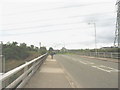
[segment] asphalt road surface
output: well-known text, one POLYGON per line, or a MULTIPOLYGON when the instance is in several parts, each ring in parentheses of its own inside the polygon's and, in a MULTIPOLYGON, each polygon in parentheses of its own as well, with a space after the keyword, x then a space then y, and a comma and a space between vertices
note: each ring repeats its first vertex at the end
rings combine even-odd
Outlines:
POLYGON ((62 65, 60 66, 63 66, 65 70, 72 79, 76 84, 78 87, 83 88, 118 88, 118 71, 119 73, 118 67, 118 63, 106 61, 104 61, 92 58, 85 58, 78 55, 55 55, 55 59, 62 65))

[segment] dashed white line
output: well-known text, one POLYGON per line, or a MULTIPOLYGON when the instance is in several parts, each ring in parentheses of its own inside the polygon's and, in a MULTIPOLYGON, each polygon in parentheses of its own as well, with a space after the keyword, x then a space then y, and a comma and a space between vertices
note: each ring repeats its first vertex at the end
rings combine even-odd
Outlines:
POLYGON ((110 70, 106 70, 102 68, 101 68, 98 66, 91 66, 93 67, 103 71, 109 72, 110 74, 110 70))
POLYGON ((82 61, 78 61, 83 64, 88 64, 82 61))
POLYGON ((95 64, 93 62, 85 61, 87 64, 95 64))
MULTIPOLYGON (((120 70, 109 67, 102 65, 95 65, 95 63, 89 61, 85 61, 77 60, 73 58, 72 59, 72 60, 77 62, 78 61, 83 64, 88 65, 89 65, 94 68, 107 72, 111 73, 112 72, 120 72, 120 70)), ((68 58, 68 57, 67 56, 67 58, 68 58)))
POLYGON ((116 69, 102 65, 95 65, 95 63, 87 61, 78 61, 81 63, 87 65, 89 65, 94 68, 107 72, 111 73, 112 72, 120 72, 118 71, 120 70, 116 69))

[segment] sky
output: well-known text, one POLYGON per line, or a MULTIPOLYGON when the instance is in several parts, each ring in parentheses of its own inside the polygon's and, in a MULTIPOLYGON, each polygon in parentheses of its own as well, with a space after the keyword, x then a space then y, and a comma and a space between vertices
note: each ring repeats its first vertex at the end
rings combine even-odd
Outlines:
POLYGON ((0 41, 3 41, 4 43, 8 42, 17 41, 18 43, 22 43, 24 42, 28 44, 28 45, 32 45, 39 46, 40 41, 42 46, 46 46, 47 48, 52 47, 55 49, 62 49, 60 48, 65 47, 68 49, 78 49, 95 48, 95 28, 93 23, 95 23, 96 29, 96 34, 97 48, 109 46, 113 46, 115 35, 116 14, 116 0, 1 0, 0 3, 0 41))

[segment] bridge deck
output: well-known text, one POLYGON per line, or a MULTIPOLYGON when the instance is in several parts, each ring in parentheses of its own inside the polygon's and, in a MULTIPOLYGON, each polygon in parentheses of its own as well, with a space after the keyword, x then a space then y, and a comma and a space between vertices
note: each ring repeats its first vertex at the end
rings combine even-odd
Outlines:
POLYGON ((34 75, 29 81, 24 88, 69 88, 74 87, 70 84, 70 80, 69 80, 64 72, 64 71, 55 59, 51 59, 49 55, 47 59, 45 62, 39 70, 34 75))

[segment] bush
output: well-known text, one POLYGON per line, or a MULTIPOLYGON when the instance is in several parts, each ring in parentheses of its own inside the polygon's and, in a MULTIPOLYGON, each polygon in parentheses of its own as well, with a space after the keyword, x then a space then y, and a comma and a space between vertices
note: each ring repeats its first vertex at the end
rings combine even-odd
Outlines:
POLYGON ((34 48, 34 47, 32 44, 31 47, 28 47, 25 43, 21 43, 18 47, 17 42, 14 42, 12 43, 3 44, 3 55, 5 56, 6 60, 11 59, 19 60, 20 59, 25 59, 30 55, 29 52, 32 51, 37 51, 35 50, 39 48, 34 48))

